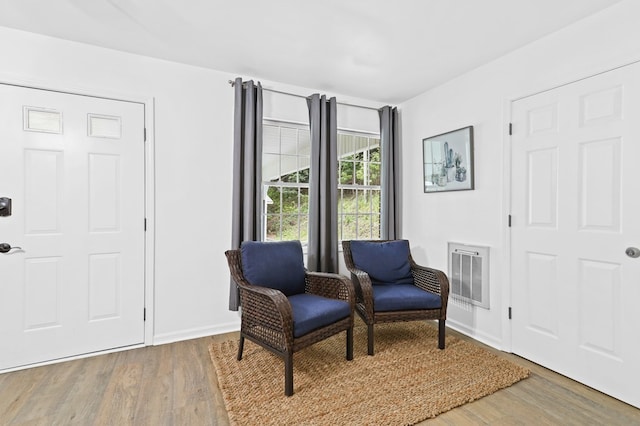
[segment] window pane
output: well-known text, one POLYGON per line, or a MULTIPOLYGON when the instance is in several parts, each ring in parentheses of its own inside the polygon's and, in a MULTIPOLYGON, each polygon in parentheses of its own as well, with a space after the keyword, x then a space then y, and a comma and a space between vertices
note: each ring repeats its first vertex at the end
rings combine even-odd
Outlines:
POLYGON ((381 181, 380 176, 380 168, 381 164, 379 163, 370 163, 369 166, 369 180, 368 185, 370 185, 379 186, 381 181))
POLYGON ((370 190, 358 190, 358 198, 357 211, 361 213, 365 212, 368 213, 371 211, 371 207, 372 199, 370 190))
POLYGON ((275 126, 267 125, 263 125, 263 153, 272 153, 279 154, 280 148, 279 136, 280 132, 279 127, 275 126))
POLYGON ((262 172, 264 181, 275 181, 279 180, 280 174, 280 156, 276 154, 263 154, 262 165, 262 172))
POLYGON ((358 239, 372 239, 371 226, 371 215, 358 215, 358 239))
POLYGON ((356 198, 357 190, 347 189, 343 189, 339 194, 340 198, 338 203, 339 207, 339 211, 343 213, 356 213, 356 198))
POLYGON ((350 161, 341 161, 340 164, 340 168, 339 173, 340 171, 339 180, 340 184, 345 184, 349 185, 354 183, 354 163, 350 161))
POLYGON ((372 205, 371 212, 374 213, 379 214, 381 209, 381 200, 380 198, 381 194, 379 189, 375 190, 372 190, 371 195, 372 205))
POLYGON ((356 136, 354 139, 355 151, 358 152, 362 153, 368 150, 369 146, 369 138, 365 136, 356 136))
POLYGON ((281 197, 280 188, 271 186, 266 191, 267 196, 265 200, 267 214, 280 214, 281 197))
POLYGON ((281 164, 280 173, 282 182, 287 182, 296 183, 298 180, 298 169, 297 156, 287 155, 280 155, 281 164))
POLYGON ((310 162, 309 157, 304 156, 302 157, 298 157, 298 166, 299 174, 298 178, 300 183, 309 183, 309 172, 310 162))
POLYGON ((308 233, 309 219, 308 221, 309 216, 307 215, 301 215, 300 218, 300 234, 298 239, 304 244, 305 246, 308 241, 308 233))
POLYGON ((299 190, 300 198, 299 211, 301 214, 308 215, 309 211, 309 189, 307 188, 300 188, 299 190))
POLYGON ((380 230, 381 228, 380 223, 381 217, 379 213, 377 214, 372 214, 371 217, 372 232, 371 237, 372 239, 376 239, 380 238, 380 230))
POLYGON ((341 223, 342 239, 345 240, 357 239, 356 234, 356 214, 345 214, 341 216, 341 223))
POLYGON ((282 240, 298 240, 300 235, 299 230, 299 217, 297 214, 291 215, 284 214, 282 217, 283 224, 282 231, 282 240))
POLYGON ((298 192, 297 188, 285 187, 282 190, 282 213, 285 214, 298 213, 298 192))
POLYGON ((121 117, 115 116, 110 116, 94 114, 88 114, 88 136, 93 137, 99 137, 115 139, 121 139, 121 117))
POLYGON ((311 156, 311 150, 310 133, 308 129, 302 130, 302 129, 298 131, 298 155, 305 156, 311 156))
POLYGON ((298 129, 293 128, 281 127, 280 144, 280 153, 286 155, 297 155, 298 133, 298 129))
POLYGON ((266 236, 265 241, 276 241, 281 240, 281 229, 280 220, 281 216, 278 214, 276 215, 267 215, 266 220, 266 236))
POLYGON ((345 160, 354 159, 353 155, 355 151, 354 142, 354 137, 351 135, 339 134, 338 141, 338 148, 339 158, 345 160))
POLYGON ((365 170, 364 163, 361 161, 356 161, 355 164, 355 183, 358 185, 364 185, 365 175, 366 171, 365 170))

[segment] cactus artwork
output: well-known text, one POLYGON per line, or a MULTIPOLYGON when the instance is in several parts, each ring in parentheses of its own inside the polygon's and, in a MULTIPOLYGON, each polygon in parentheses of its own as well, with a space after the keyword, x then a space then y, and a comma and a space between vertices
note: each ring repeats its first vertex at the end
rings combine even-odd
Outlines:
POLYGON ((424 192, 456 191, 474 189, 473 127, 468 126, 460 129, 423 139, 424 187, 424 192))
POLYGON ((453 167, 454 156, 454 152, 452 148, 450 149, 447 142, 444 143, 445 161, 445 168, 449 168, 453 167))

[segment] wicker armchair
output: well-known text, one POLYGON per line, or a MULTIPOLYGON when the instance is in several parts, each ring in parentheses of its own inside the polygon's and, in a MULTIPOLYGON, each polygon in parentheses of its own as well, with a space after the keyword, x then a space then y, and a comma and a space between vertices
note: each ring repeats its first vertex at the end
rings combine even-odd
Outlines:
POLYGON ((387 322, 425 320, 438 320, 439 324, 438 348, 445 349, 445 326, 449 287, 448 277, 442 271, 417 265, 411 257, 408 240, 383 241, 379 240, 371 241, 354 240, 342 242, 344 257, 347 269, 350 271, 356 294, 356 311, 368 326, 368 355, 374 355, 374 324, 387 322), (384 268, 390 269, 388 274, 384 268))
POLYGON ((240 249, 225 251, 231 273, 240 290, 241 326, 237 359, 241 361, 245 337, 283 358, 285 370, 285 396, 293 395, 293 353, 340 332, 346 331, 346 360, 353 360, 353 333, 355 294, 351 282, 345 277, 335 274, 309 272, 304 268, 302 249, 300 241, 270 242, 243 242, 240 249))

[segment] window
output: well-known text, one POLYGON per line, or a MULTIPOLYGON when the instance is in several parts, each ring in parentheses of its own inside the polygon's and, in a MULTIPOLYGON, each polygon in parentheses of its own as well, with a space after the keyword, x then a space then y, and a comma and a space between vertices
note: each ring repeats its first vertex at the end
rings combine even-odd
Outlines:
POLYGON ((380 197, 381 163, 379 135, 350 132, 338 130, 338 151, 339 155, 338 174, 338 228, 339 240, 364 239, 380 239, 380 197))
MULTIPOLYGON (((264 241, 300 240, 305 246, 308 240, 309 208, 309 172, 311 145, 309 127, 305 124, 296 124, 271 120, 263 120, 263 157, 262 161, 264 233, 263 237, 264 241)), ((380 239, 380 146, 379 135, 348 131, 338 130, 338 157, 336 165, 338 169, 338 239, 380 239)))
POLYGON ((263 158, 262 163, 263 187, 264 241, 299 240, 305 245, 308 240, 309 194, 310 137, 309 126, 271 121, 265 120, 263 126, 263 158))

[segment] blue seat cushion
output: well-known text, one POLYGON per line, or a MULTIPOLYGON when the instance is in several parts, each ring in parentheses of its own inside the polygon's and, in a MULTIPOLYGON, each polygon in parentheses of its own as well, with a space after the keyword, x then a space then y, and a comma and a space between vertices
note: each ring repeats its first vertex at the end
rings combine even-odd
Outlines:
POLYGON ((432 309, 437 309, 441 307, 441 297, 410 284, 395 284, 393 285, 376 285, 372 286, 374 303, 374 311, 378 312, 389 311, 411 310, 432 309))
POLYGON ((287 296, 304 293, 305 289, 305 272, 302 247, 299 241, 260 242, 256 241, 246 241, 241 243, 241 259, 243 274, 247 281, 253 285, 267 287, 280 290, 287 296))
POLYGON ((399 240, 383 242, 376 242, 352 240, 350 244, 353 261, 357 269, 367 272, 373 284, 411 284, 414 282, 409 261, 410 252, 408 240, 399 240))
POLYGON ((300 337, 312 331, 336 322, 349 316, 351 312, 349 303, 345 301, 327 298, 311 294, 298 294, 288 298, 292 308, 294 325, 294 337, 300 337))

